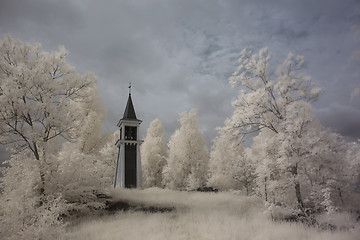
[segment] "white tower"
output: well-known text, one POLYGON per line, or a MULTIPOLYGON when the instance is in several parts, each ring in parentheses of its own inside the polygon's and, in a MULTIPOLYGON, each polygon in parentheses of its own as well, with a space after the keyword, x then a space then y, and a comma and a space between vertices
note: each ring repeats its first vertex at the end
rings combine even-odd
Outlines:
POLYGON ((141 166, 140 150, 140 146, 143 141, 139 140, 139 127, 142 121, 137 119, 133 105, 131 97, 131 92, 129 92, 128 100, 125 111, 123 117, 119 122, 117 126, 120 128, 120 139, 116 142, 116 146, 119 148, 117 161, 115 170, 114 187, 127 188, 141 188, 142 181, 141 166))

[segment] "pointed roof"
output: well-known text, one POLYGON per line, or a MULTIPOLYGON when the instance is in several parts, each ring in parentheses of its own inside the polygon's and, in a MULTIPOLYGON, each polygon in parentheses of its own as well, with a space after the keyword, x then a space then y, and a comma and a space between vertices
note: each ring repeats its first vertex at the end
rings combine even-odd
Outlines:
POLYGON ((129 119, 138 120, 136 116, 136 115, 133 104, 131 96, 131 95, 130 93, 128 99, 124 114, 122 119, 125 120, 129 119))

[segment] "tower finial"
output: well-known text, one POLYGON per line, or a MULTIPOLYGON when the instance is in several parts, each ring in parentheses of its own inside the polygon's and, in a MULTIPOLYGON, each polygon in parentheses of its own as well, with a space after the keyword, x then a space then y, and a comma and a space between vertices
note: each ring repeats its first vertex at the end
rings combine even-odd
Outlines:
POLYGON ((131 95, 131 81, 129 84, 129 88, 128 86, 129 90, 129 95, 131 95))

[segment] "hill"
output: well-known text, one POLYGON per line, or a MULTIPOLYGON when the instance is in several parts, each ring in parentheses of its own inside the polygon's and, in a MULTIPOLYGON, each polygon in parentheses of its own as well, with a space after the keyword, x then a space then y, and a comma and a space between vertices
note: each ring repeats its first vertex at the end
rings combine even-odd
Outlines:
POLYGON ((272 214, 264 204, 262 200, 256 197, 246 197, 237 192, 217 193, 183 192, 152 188, 143 190, 132 190, 126 189, 114 190, 110 193, 113 202, 121 203, 124 209, 113 214, 85 220, 74 226, 69 227, 64 237, 68 239, 129 239, 133 240, 140 239, 225 239, 257 239, 261 240, 270 239, 327 239, 357 240, 360 233, 360 225, 351 214, 341 213, 317 217, 317 222, 333 226, 333 230, 317 227, 307 226, 301 223, 289 222, 278 222, 271 220, 272 214))

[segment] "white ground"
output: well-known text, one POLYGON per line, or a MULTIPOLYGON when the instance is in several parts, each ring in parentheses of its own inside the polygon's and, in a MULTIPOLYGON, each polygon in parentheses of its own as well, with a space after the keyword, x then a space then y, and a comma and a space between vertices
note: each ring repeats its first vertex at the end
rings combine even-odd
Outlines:
POLYGON ((264 205, 260 199, 253 197, 247 197, 234 193, 217 193, 181 192, 157 189, 135 190, 122 189, 111 192, 113 197, 117 199, 149 206, 168 207, 176 207, 175 211, 164 213, 147 213, 136 211, 119 212, 114 215, 84 222, 78 226, 70 228, 65 236, 65 239, 102 239, 106 240, 117 239, 141 240, 182 239, 209 240, 214 239, 219 240, 235 239, 268 240, 294 239, 355 240, 360 239, 360 226, 348 215, 337 216, 339 221, 355 227, 345 231, 321 231, 314 228, 310 228, 297 223, 276 223, 271 221, 266 213, 264 205))

